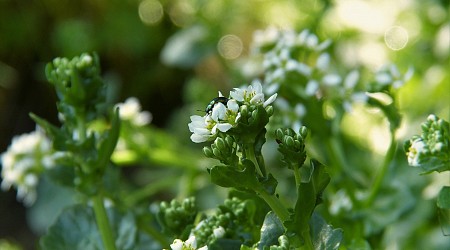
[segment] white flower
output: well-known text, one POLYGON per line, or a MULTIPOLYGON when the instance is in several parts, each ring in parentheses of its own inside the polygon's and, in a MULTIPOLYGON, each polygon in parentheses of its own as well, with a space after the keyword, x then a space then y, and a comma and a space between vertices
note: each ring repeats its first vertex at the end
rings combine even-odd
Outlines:
POLYGON ((398 69, 396 65, 392 64, 388 64, 390 65, 385 65, 378 70, 375 74, 375 79, 378 84, 383 85, 390 85, 394 88, 397 89, 404 85, 407 81, 409 81, 412 76, 414 71, 412 67, 409 67, 406 73, 402 76, 398 69))
POLYGON ((244 104, 255 105, 261 105, 265 107, 269 105, 273 102, 275 101, 277 95, 276 93, 271 96, 266 100, 262 91, 262 86, 260 82, 261 81, 256 80, 251 83, 252 84, 245 88, 234 88, 234 90, 230 92, 230 96, 234 99, 239 102, 243 102, 244 104))
POLYGON ((420 155, 424 153, 427 149, 425 148, 427 147, 426 145, 421 138, 416 138, 418 139, 412 140, 411 145, 407 153, 408 161, 409 165, 417 167, 421 165, 420 160, 420 155))
POLYGON ((214 236, 217 238, 222 238, 225 234, 226 233, 224 228, 222 226, 218 226, 220 227, 214 229, 213 232, 214 236))
POLYGON ((190 132, 194 133, 190 137, 193 142, 198 143, 204 142, 209 140, 215 137, 218 131, 226 132, 236 125, 239 120, 241 116, 239 110, 239 106, 236 100, 231 99, 227 102, 227 106, 220 102, 216 103, 213 108, 211 114, 207 114, 203 116, 194 115, 190 117, 191 121, 188 125, 190 132))
POLYGON ((41 130, 38 129, 30 133, 14 137, 11 144, 6 151, 0 155, 2 168, 1 174, 2 178, 1 188, 4 190, 8 190, 13 185, 17 190, 17 198, 23 201, 25 205, 29 205, 33 204, 36 198, 36 190, 39 180, 39 175, 44 169, 53 167, 55 165, 43 165, 49 160, 45 160, 52 155, 51 143, 41 130))
POLYGON ((196 239, 194 235, 190 235, 188 239, 184 243, 183 241, 179 239, 175 239, 173 243, 170 246, 172 250, 206 250, 209 248, 206 246, 204 246, 200 248, 197 248, 197 243, 196 239))
POLYGON ((119 108, 119 115, 122 120, 126 120, 137 126, 142 126, 146 125, 150 123, 152 119, 152 116, 150 112, 146 111, 141 111, 141 106, 138 99, 134 97, 130 97, 123 103, 119 103, 114 106, 119 108))

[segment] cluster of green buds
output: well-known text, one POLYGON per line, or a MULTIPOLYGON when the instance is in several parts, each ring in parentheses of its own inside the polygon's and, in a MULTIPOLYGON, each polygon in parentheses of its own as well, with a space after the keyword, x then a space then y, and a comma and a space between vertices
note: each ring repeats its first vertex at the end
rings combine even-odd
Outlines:
POLYGON ((449 123, 433 114, 428 116, 427 120, 422 125, 422 131, 421 135, 415 135, 409 140, 405 142, 404 147, 408 160, 409 165, 422 168, 424 171, 429 172, 435 171, 440 172, 450 170, 450 142, 449 123))
POLYGON ((74 186, 80 191, 90 196, 95 195, 101 187, 100 183, 105 173, 119 136, 120 124, 118 108, 114 114, 107 112, 106 95, 106 84, 101 80, 99 60, 96 54, 83 54, 70 60, 66 58, 56 58, 46 66, 46 74, 49 81, 55 88, 59 100, 57 106, 62 124, 60 128, 33 114, 30 115, 35 121, 46 133, 52 141, 53 147, 56 151, 64 152, 71 157, 66 157, 65 162, 58 167, 66 168, 64 172, 72 172, 72 178, 67 178, 68 182, 63 184, 74 186), (91 123, 97 119, 109 115, 111 123, 110 130, 96 131, 91 128, 91 123))
POLYGON ((278 149, 282 154, 283 158, 282 160, 287 164, 288 168, 292 169, 303 166, 306 159, 305 142, 306 137, 308 132, 306 127, 302 126, 297 134, 295 131, 289 128, 284 130, 280 128, 275 131, 276 140, 279 145, 278 149))
POLYGON ((172 200, 170 203, 166 202, 161 203, 157 214, 157 218, 159 223, 162 227, 164 232, 169 233, 177 237, 184 238, 183 236, 189 235, 189 232, 193 226, 195 218, 198 212, 195 202, 195 198, 192 197, 184 199, 181 203, 176 200, 172 200))

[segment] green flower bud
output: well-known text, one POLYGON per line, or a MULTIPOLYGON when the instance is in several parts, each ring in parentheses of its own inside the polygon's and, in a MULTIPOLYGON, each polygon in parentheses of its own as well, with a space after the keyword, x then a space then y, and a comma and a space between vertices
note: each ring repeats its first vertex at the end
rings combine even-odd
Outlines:
POLYGON ((225 141, 228 147, 231 148, 233 147, 234 143, 234 138, 231 136, 227 135, 225 138, 225 141))
POLYGON ((284 139, 284 143, 289 147, 294 147, 294 139, 290 136, 285 136, 284 139))
POLYGON ((216 139, 214 143, 218 149, 218 150, 223 151, 227 151, 227 147, 225 143, 224 139, 223 139, 219 137, 217 138, 216 139))
POLYGON ((273 115, 274 111, 274 110, 273 106, 269 105, 270 106, 266 106, 265 109, 269 117, 273 115))
POLYGON ((299 130, 299 132, 300 136, 304 139, 307 137, 308 133, 308 129, 304 126, 302 126, 299 130))
POLYGON ((217 148, 213 148, 213 152, 214 156, 220 159, 222 155, 220 150, 217 148))
POLYGON ((212 149, 209 147, 205 146, 203 149, 203 152, 205 155, 206 156, 209 158, 214 158, 214 155, 212 149))

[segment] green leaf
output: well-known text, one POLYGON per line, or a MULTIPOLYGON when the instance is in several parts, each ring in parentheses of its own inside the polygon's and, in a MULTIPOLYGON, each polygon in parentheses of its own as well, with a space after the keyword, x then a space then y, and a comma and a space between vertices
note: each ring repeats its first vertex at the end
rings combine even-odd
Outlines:
POLYGON ((106 137, 107 138, 102 141, 98 152, 99 156, 97 165, 101 167, 106 167, 107 162, 108 163, 115 148, 119 137, 120 131, 120 124, 119 111, 118 107, 115 111, 114 116, 112 122, 112 126, 110 130, 106 133, 106 137))
POLYGON ((441 209, 450 209, 450 186, 444 186, 440 191, 437 198, 437 206, 441 209))
POLYGON ((284 232, 284 228, 282 223, 276 215, 276 214, 271 211, 266 215, 266 216, 263 224, 261 228, 261 234, 260 241, 258 245, 258 249, 262 249, 265 247, 271 247, 269 246, 274 245, 278 244, 278 239, 284 232))
POLYGON ((256 177, 255 168, 253 164, 250 160, 243 160, 242 163, 244 165, 244 169, 241 171, 235 169, 230 166, 215 166, 209 170, 210 177, 212 182, 220 186, 225 187, 232 187, 237 188, 243 190, 248 190, 259 185, 258 181, 256 177))
MULTIPOLYGON (((214 241, 214 242, 208 245, 208 250, 232 250, 239 249, 242 244, 242 243, 240 240, 230 239, 221 238, 214 241)), ((199 246, 197 247, 201 247, 203 246, 199 246)))
POLYGON ((67 138, 67 133, 66 133, 61 129, 51 124, 47 121, 41 118, 33 113, 29 113, 30 117, 41 127, 52 140, 53 146, 53 148, 59 151, 65 151, 67 148, 67 143, 69 140, 69 138, 67 138))
MULTIPOLYGON (((71 249, 75 250, 96 249, 103 249, 103 244, 97 227, 93 209, 86 206, 76 205, 63 211, 56 221, 48 230, 47 234, 41 238, 40 243, 42 249, 71 249)), ((130 213, 123 216, 111 208, 108 214, 110 221, 115 233, 115 243, 118 249, 135 249, 137 234, 137 230, 135 223, 134 216, 130 213)))
POLYGON ((331 250, 338 249, 341 242, 343 238, 343 233, 342 229, 334 229, 329 225, 325 221, 322 217, 315 213, 314 213, 311 219, 310 224, 310 230, 312 237, 314 248, 316 250, 331 250))
POLYGON ((311 160, 310 163, 312 174, 311 180, 306 183, 302 182, 298 187, 297 192, 297 201, 295 206, 294 211, 290 219, 284 223, 285 227, 287 228, 288 232, 293 232, 298 236, 304 238, 306 234, 308 234, 310 230, 309 226, 309 222, 315 208, 321 201, 321 196, 323 191, 330 181, 329 173, 326 173, 324 165, 315 160, 311 160))

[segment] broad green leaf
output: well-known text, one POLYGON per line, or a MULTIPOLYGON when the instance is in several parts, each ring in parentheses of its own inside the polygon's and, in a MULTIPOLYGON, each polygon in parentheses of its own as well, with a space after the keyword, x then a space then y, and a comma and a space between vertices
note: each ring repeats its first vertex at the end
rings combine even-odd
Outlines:
MULTIPOLYGON (((40 243, 42 249, 72 249, 76 250, 95 249, 104 249, 96 223, 95 216, 92 208, 80 205, 76 205, 63 211, 56 221, 48 230, 47 234, 41 238, 40 243)), ((133 215, 130 213, 123 216, 109 208, 108 215, 116 240, 115 243, 118 249, 133 249, 137 239, 137 230, 133 215)))
POLYGON ((216 184, 223 187, 232 187, 245 190, 251 189, 259 185, 258 181, 256 177, 255 168, 253 164, 250 160, 245 160, 242 162, 245 168, 241 172, 229 166, 215 166, 209 170, 211 181, 216 184))
POLYGON ((263 224, 261 228, 261 234, 260 241, 258 245, 258 249, 263 249, 264 247, 268 247, 272 245, 278 244, 278 239, 284 232, 285 231, 282 223, 276 215, 271 210, 266 216, 263 224))
POLYGON ((316 250, 331 250, 338 249, 343 237, 343 233, 342 229, 334 229, 329 225, 325 221, 322 217, 315 213, 314 213, 311 219, 310 224, 310 230, 312 237, 314 248, 316 250))

